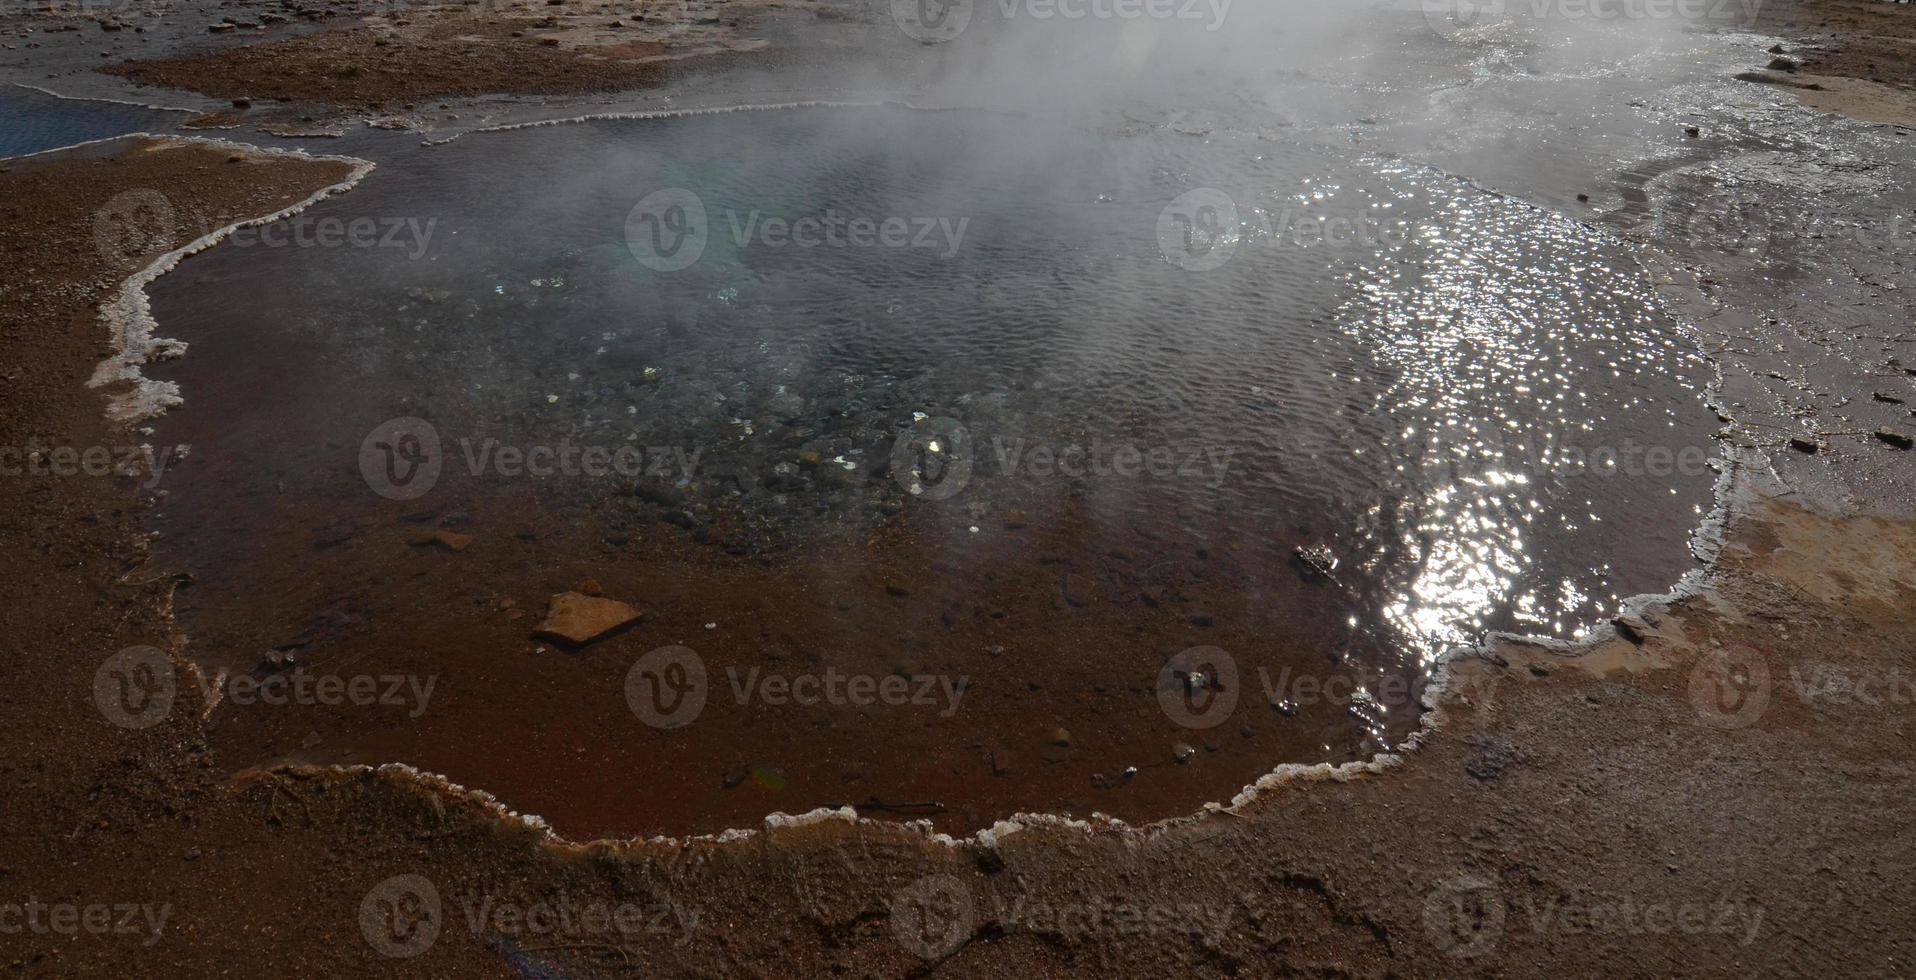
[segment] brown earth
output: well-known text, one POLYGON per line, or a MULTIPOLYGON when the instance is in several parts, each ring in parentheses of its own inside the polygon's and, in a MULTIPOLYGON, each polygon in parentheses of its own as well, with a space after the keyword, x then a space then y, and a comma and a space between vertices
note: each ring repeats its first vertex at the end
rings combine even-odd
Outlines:
POLYGON ((1916 6, 1882 0, 1773 0, 1763 3, 1751 27, 1755 31, 1799 40, 1781 53, 1800 62, 1800 71, 1811 74, 1861 79, 1907 89, 1916 87, 1916 6))
POLYGON ((294 37, 111 65, 101 70, 152 86, 194 91, 222 98, 260 99, 378 109, 433 99, 495 94, 570 94, 650 88, 690 72, 720 69, 763 59, 763 43, 739 35, 740 14, 750 14, 757 4, 698 5, 610 0, 576 0, 550 5, 508 1, 469 6, 427 6, 332 23, 335 29, 294 37))

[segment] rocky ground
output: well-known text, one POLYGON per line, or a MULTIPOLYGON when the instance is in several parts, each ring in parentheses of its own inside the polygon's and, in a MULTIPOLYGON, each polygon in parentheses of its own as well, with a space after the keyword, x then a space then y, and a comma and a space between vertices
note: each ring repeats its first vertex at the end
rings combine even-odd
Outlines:
MULTIPOLYGON (((1459 657, 1416 749, 1373 768, 1291 770, 1236 806, 1141 829, 1034 818, 957 845, 909 825, 823 818, 690 843, 562 842, 483 797, 394 770, 263 771, 232 780, 208 762, 202 707, 189 665, 170 660, 171 675, 101 667, 104 654, 166 632, 169 583, 146 563, 137 476, 90 475, 77 447, 137 445, 139 436, 108 423, 90 377, 111 346, 96 311, 139 262, 234 220, 273 212, 343 178, 346 164, 148 142, 116 156, 0 165, 0 243, 12 274, 0 286, 0 446, 38 451, 52 467, 74 446, 70 476, 16 469, 0 477, 0 534, 10 546, 0 623, 12 709, 0 714, 0 969, 23 976, 316 976, 933 975, 1688 976, 1899 976, 1911 972, 1916 780, 1901 754, 1916 705, 1916 534, 1906 433, 1916 367, 1897 270, 1874 269, 1866 316, 1758 344, 1745 314, 1723 307, 1722 284, 1673 262, 1656 266, 1664 292, 1728 362, 1723 399, 1733 460, 1704 573, 1675 596, 1638 605, 1593 643, 1573 648, 1502 639, 1459 657), (124 191, 161 185, 183 213, 132 238, 95 217, 137 208, 124 191), (1835 424, 1798 446, 1763 413, 1771 383, 1835 424), (104 723, 166 688, 178 701, 148 728, 104 723)), ((1909 83, 1870 49, 1909 35, 1907 7, 1795 4, 1786 34, 1830 18, 1836 54, 1803 67, 1890 88, 1909 83)), ((436 97, 354 86, 338 78, 318 83, 354 106, 436 97)), ((374 26, 309 41, 384 57, 374 26)), ((233 6, 196 13, 264 23, 263 9, 233 6)), ((223 45, 252 28, 200 31, 223 45)), ((568 47, 525 44, 534 59, 568 47)))

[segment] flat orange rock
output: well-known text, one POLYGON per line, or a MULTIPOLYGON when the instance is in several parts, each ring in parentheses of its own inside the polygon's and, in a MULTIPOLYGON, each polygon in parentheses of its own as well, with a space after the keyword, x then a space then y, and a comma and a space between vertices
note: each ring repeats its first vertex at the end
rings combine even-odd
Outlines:
POLYGON ((535 635, 580 647, 641 619, 644 613, 629 604, 608 598, 588 596, 577 592, 567 592, 553 596, 544 620, 535 630, 535 635))

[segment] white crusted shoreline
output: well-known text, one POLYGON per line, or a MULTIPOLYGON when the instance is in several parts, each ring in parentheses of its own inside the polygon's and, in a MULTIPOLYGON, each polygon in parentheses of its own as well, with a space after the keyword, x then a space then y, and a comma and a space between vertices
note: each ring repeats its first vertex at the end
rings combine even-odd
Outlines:
POLYGON ((346 179, 321 189, 296 204, 270 214, 245 219, 214 230, 159 257, 127 279, 113 298, 101 306, 102 317, 114 337, 115 352, 99 364, 87 385, 96 388, 125 381, 131 388, 110 398, 107 415, 123 423, 137 423, 182 403, 176 383, 155 381, 145 376, 142 368, 150 361, 182 355, 186 344, 157 337, 146 287, 191 255, 215 245, 237 229, 265 224, 296 214, 325 198, 350 190, 375 169, 374 162, 350 156, 310 154, 300 150, 271 148, 212 138, 141 133, 112 138, 173 141, 262 156, 346 163, 354 168, 346 179))

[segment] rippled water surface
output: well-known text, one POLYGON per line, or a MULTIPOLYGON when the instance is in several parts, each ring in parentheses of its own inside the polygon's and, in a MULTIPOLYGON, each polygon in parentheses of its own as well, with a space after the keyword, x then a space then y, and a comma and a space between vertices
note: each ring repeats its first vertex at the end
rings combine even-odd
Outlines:
POLYGON ((1568 636, 1604 618, 1620 596, 1665 588, 1689 565, 1684 542, 1708 497, 1711 418, 1700 399, 1707 368, 1619 243, 1592 228, 1405 163, 1268 141, 1070 129, 992 114, 806 110, 647 121, 608 121, 481 135, 410 153, 301 219, 399 228, 385 244, 256 240, 220 246, 154 286, 155 315, 192 353, 152 373, 180 384, 187 405, 160 422, 160 439, 194 446, 171 481, 162 546, 198 576, 180 611, 205 660, 251 670, 263 649, 300 650, 310 661, 427 665, 449 674, 453 720, 312 722, 245 728, 238 755, 419 763, 492 787, 517 782, 527 808, 596 830, 673 827, 673 806, 708 817, 933 792, 963 823, 1060 803, 1147 818, 1223 795, 1275 762, 1353 759, 1402 738, 1417 710, 1404 698, 1299 705, 1284 676, 1336 675, 1373 694, 1384 677, 1417 677, 1444 647, 1494 627, 1568 636), (953 718, 869 714, 826 723, 747 705, 673 743, 669 759, 618 698, 625 666, 665 642, 697 648, 709 664, 863 665, 874 672, 964 674, 973 692, 953 718), (558 662, 505 615, 589 576, 653 612, 635 634, 558 662), (1223 650, 1240 676, 1233 722, 1196 737, 1159 709, 1164 660, 1195 645, 1223 650), (431 493, 398 501, 359 466, 367 434, 397 418, 426 420, 443 464, 431 493), (624 473, 518 473, 498 450, 625 450, 644 465, 624 473), (550 787, 569 767, 644 781, 653 803, 550 787), (407 543, 433 527, 474 535, 473 549, 452 555, 407 543), (1204 762, 1151 774, 1178 739, 1201 739, 1204 762), (1321 546, 1337 561, 1330 578, 1309 575, 1296 550, 1321 546), (754 772, 741 798, 707 768, 754 772), (1127 765, 1145 767, 1147 788, 1107 785, 1127 765), (545 781, 489 771, 547 766, 545 781))

